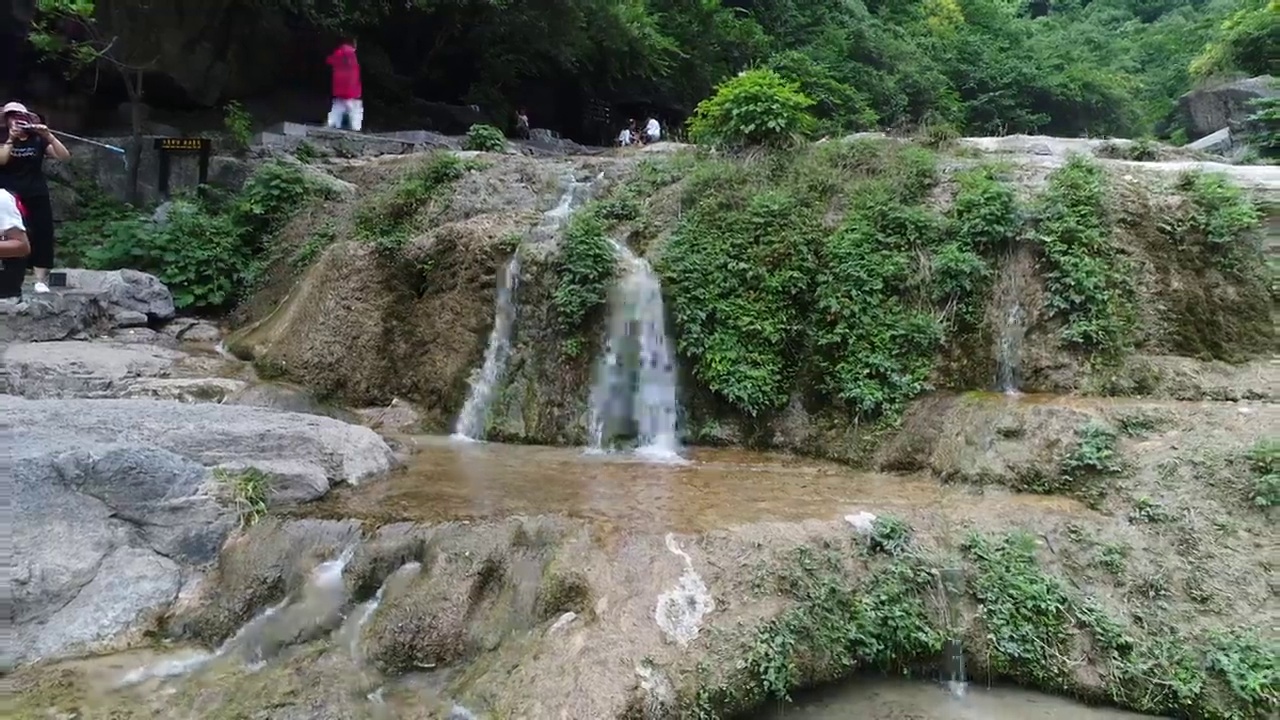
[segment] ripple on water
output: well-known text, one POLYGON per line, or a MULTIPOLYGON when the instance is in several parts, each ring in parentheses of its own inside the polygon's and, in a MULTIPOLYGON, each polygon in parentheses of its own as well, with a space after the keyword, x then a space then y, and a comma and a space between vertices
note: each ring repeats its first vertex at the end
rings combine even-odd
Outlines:
POLYGON ((414 450, 404 469, 387 479, 353 488, 340 488, 323 501, 296 510, 309 516, 365 519, 380 522, 502 518, 514 515, 565 514, 618 528, 656 532, 695 532, 761 521, 836 520, 861 511, 962 516, 979 508, 988 515, 1005 507, 1023 517, 1029 512, 1088 513, 1077 501, 1055 497, 1024 495, 962 486, 943 486, 926 476, 858 472, 841 465, 792 456, 731 449, 689 448, 663 462, 635 452, 584 453, 581 449, 463 442, 440 436, 404 437, 405 445, 414 450))

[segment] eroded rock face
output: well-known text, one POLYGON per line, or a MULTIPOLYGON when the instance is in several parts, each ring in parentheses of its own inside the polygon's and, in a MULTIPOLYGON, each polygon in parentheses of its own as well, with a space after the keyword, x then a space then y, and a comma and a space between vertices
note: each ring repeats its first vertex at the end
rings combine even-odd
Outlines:
POLYGON ((4 666, 108 646, 147 626, 174 601, 180 588, 215 557, 237 519, 225 502, 229 489, 214 475, 213 466, 222 465, 232 471, 256 466, 271 478, 270 499, 275 505, 301 502, 321 496, 336 482, 357 483, 386 472, 395 462, 389 447, 372 431, 327 418, 246 407, 139 400, 26 399, 0 394, 0 426, 6 427, 14 462, 14 571, 8 599, 14 609, 15 641, 0 660, 4 666))
POLYGON ((131 386, 139 380, 165 377, 184 354, 178 351, 152 345, 80 341, 68 341, 53 343, 14 343, 4 350, 2 358, 4 374, 3 392, 32 399, 55 398, 104 398, 121 397, 130 393, 131 386))

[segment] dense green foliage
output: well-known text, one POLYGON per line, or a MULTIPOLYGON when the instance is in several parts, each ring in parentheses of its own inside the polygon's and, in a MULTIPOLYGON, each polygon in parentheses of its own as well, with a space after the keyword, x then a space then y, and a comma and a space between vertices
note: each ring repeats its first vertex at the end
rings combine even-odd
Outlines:
MULTIPOLYGON (((501 0, 262 0, 248 11, 289 15, 293 24, 358 34, 366 61, 366 92, 397 103, 423 90, 433 99, 479 105, 495 124, 510 123, 514 106, 554 96, 558 105, 590 98, 651 105, 685 115, 715 86, 751 66, 767 67, 794 83, 811 99, 821 132, 938 123, 974 133, 1031 132, 1137 135, 1175 130, 1169 123, 1174 100, 1198 78, 1278 72, 1277 0, 905 0, 893 3, 876 0, 652 0, 524 2, 501 0)), ((92 0, 40 0, 40 22, 33 37, 41 49, 74 53, 55 31, 58 15, 87 16, 94 10, 92 0)), ((550 116, 550 104, 535 109, 550 116)))
POLYGON ((787 403, 799 373, 824 397, 858 415, 872 417, 893 411, 924 389, 938 351, 959 323, 968 322, 985 297, 992 260, 1020 225, 1012 190, 987 168, 961 174, 957 201, 946 216, 930 208, 926 197, 937 182, 934 154, 916 146, 861 141, 828 143, 753 161, 702 160, 684 184, 684 213, 662 252, 658 266, 670 298, 679 349, 701 384, 739 411, 754 416, 780 409, 787 403))
POLYGON ((275 161, 261 166, 238 194, 226 200, 213 197, 187 197, 174 199, 163 222, 156 222, 148 215, 90 196, 81 219, 61 225, 61 248, 66 263, 94 269, 131 268, 153 273, 173 291, 176 306, 186 309, 215 309, 227 307, 256 286, 267 241, 310 198, 325 195, 325 190, 292 165, 275 161))
POLYGON ((1052 175, 1039 203, 1036 237, 1047 262, 1048 309, 1063 320, 1063 339, 1080 349, 1113 356, 1125 348, 1130 339, 1133 320, 1132 311, 1134 300, 1131 276, 1126 257, 1110 231, 1107 180, 1104 170, 1081 156, 1075 156, 1052 175))
POLYGON ((605 304, 609 290, 617 274, 618 260, 614 249, 607 237, 608 226, 597 206, 584 209, 572 218, 562 238, 554 269, 557 281, 553 299, 562 331, 572 340, 582 332, 589 318, 605 304))

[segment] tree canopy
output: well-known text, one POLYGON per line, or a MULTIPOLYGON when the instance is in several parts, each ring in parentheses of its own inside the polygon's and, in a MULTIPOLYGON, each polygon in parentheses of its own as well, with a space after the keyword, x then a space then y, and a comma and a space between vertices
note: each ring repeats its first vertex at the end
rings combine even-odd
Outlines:
MULTIPOLYGON (((1026 132, 1138 136, 1166 130, 1176 98, 1200 78, 1274 72, 1280 50, 1280 0, 248 0, 261 11, 283 12, 316 29, 353 33, 383 50, 392 70, 409 80, 410 92, 430 99, 510 109, 529 85, 610 101, 631 101, 690 112, 718 84, 748 67, 768 68, 812 98, 822 132, 939 123, 970 133, 1026 132)), ((92 12, 92 0, 40 0, 41 12, 92 12)))

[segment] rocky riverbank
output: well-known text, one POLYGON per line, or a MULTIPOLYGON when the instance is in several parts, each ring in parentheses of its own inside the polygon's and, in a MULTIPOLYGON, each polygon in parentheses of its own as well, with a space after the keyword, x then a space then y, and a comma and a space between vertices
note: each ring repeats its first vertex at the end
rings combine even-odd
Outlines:
MULTIPOLYGON (((684 286, 662 255, 689 237, 703 200, 761 165, 716 166, 663 146, 642 153, 548 159, 467 154, 326 163, 352 190, 321 208, 304 209, 273 243, 268 282, 222 328, 176 315, 168 289, 143 273, 71 271, 66 290, 6 311, 0 423, 13 431, 17 641, 4 659, 17 692, 7 700, 15 717, 148 718, 721 718, 860 671, 936 676, 945 646, 959 643, 973 681, 1010 682, 1166 717, 1269 718, 1278 710, 1274 552, 1280 367, 1274 356, 1274 309, 1250 229, 1231 236, 1240 265, 1219 264, 1189 208, 1215 211, 1180 183, 1161 223, 1143 183, 1177 179, 1182 168, 1101 160, 1117 191, 1110 260, 1133 269, 1133 315, 1121 354, 1106 361, 1071 344, 1054 302, 1044 220, 1023 230, 1014 252, 994 258, 966 330, 942 347, 926 379, 947 391, 916 392, 893 423, 865 423, 842 401, 822 401, 812 366, 800 366, 779 407, 752 417, 697 357, 682 358, 681 422, 689 441, 734 446, 750 444, 842 459, 888 475, 792 456, 688 454, 685 464, 646 465, 637 457, 486 444, 426 442, 411 433, 449 430, 491 345, 495 288, 520 247, 515 328, 484 431, 487 438, 579 446, 587 441, 592 373, 616 257, 608 238, 664 270, 677 335, 701 321, 679 305, 684 286), (584 246, 606 249, 599 278, 564 259, 584 246), (601 294, 572 324, 566 316, 585 276, 601 294), (411 196, 408 215, 361 215, 360 207, 398 208, 411 196), (986 391, 1000 377, 1014 378, 1025 394, 986 391), (442 166, 452 185, 427 184, 442 166)), ((1009 152, 1018 194, 1035 197, 1070 160, 1053 144, 1046 155, 1009 152)), ((928 201, 949 213, 978 158, 959 151, 929 183, 928 201)), ((795 179, 766 173, 722 211, 779 207, 771 184, 795 179)), ((838 183, 820 162, 785 190, 838 183)), ((886 335, 887 363, 915 351, 899 336, 886 335)), ((879 140, 854 151, 912 163, 879 140)), ((827 214, 830 231, 850 209, 835 195, 827 214)), ((842 174, 868 171, 859 156, 838 156, 842 174)), ((1272 174, 1247 187, 1273 203, 1272 174)), ((698 227, 731 238, 739 225, 698 227)), ((867 376, 895 393, 892 373, 867 376)), ((1090 332, 1115 319, 1099 311, 1090 332)), ((847 357, 875 357, 872 344, 847 357)))

